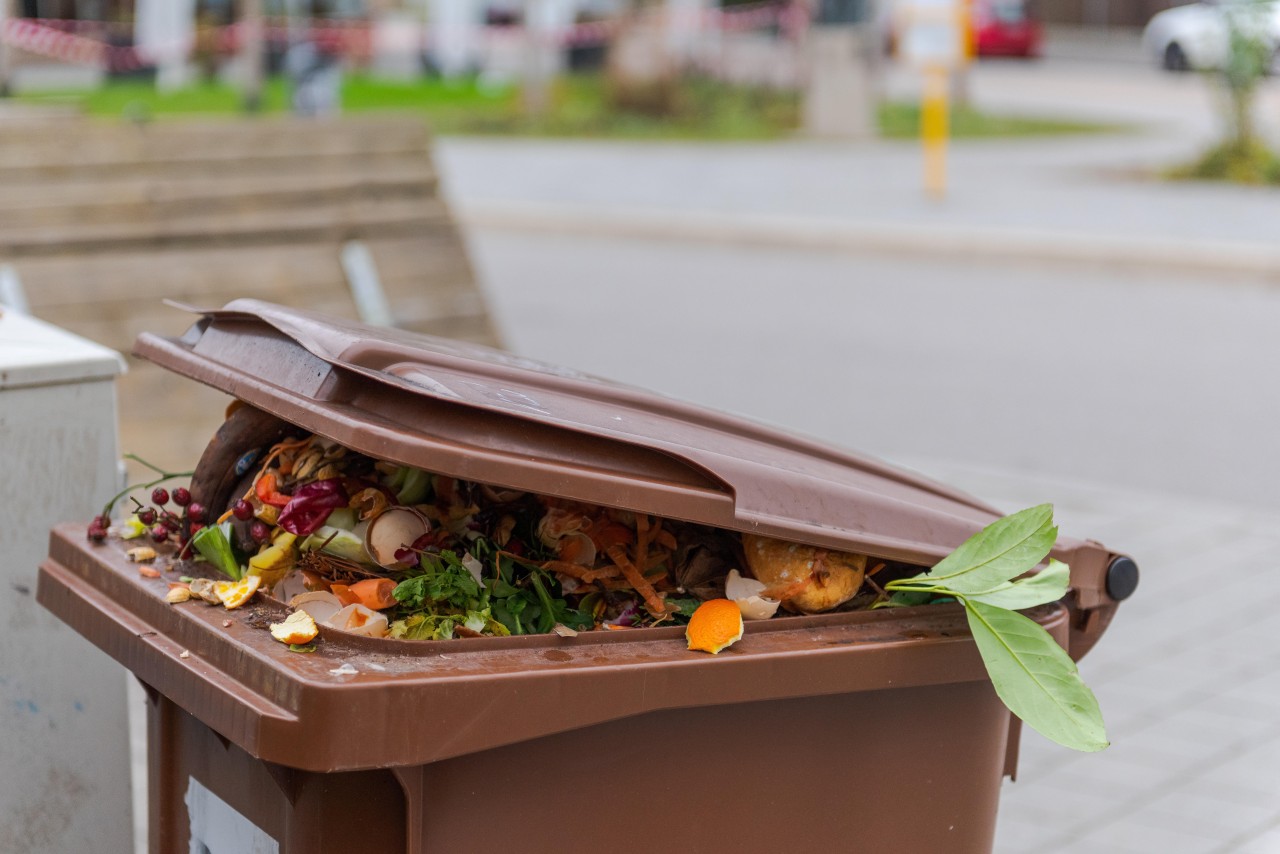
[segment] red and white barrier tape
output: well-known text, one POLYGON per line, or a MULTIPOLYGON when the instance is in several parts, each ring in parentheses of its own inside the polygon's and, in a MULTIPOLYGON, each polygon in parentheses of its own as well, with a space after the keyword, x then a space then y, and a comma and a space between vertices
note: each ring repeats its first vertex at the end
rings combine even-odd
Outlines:
MULTIPOLYGON (((139 47, 111 45, 102 38, 110 31, 121 31, 120 27, 99 22, 57 19, 15 18, 7 20, 0 38, 10 46, 41 56, 73 64, 87 65, 113 71, 133 71, 155 64, 139 47)), ((695 29, 734 33, 776 26, 793 35, 807 20, 807 10, 797 3, 767 1, 723 9, 690 11, 689 19, 695 29)), ((294 37, 300 36, 328 52, 367 55, 372 47, 372 26, 366 21, 310 21, 293 28, 272 19, 263 29, 263 39, 270 44, 286 44, 294 37)), ((549 39, 566 48, 607 44, 623 26, 623 20, 613 19, 573 24, 548 34, 549 39)), ((214 28, 211 40, 207 30, 183 42, 147 51, 154 56, 172 52, 189 53, 200 41, 212 44, 215 52, 233 54, 242 44, 245 24, 238 23, 214 28)), ((524 28, 517 26, 485 27, 486 33, 499 39, 523 37, 524 28)))

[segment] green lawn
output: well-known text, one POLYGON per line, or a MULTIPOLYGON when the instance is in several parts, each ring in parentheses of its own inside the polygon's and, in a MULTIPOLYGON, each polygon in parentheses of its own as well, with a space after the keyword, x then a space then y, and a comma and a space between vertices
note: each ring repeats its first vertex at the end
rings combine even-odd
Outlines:
MULTIPOLYGON (((687 80, 670 89, 651 93, 624 109, 615 103, 602 76, 580 75, 561 78, 555 85, 547 114, 536 119, 525 115, 518 88, 510 85, 486 86, 476 80, 446 81, 428 78, 406 83, 349 75, 343 83, 342 101, 345 112, 417 111, 440 133, 607 137, 645 139, 763 140, 793 135, 800 121, 800 99, 794 93, 727 85, 708 80, 687 80)), ((145 81, 116 81, 91 92, 27 95, 28 100, 78 103, 89 115, 130 118, 236 114, 240 99, 234 88, 214 83, 161 94, 145 81)), ((1041 135, 1104 131, 1111 127, 1044 119, 994 115, 961 108, 952 113, 952 135, 956 138, 1041 135)), ((914 104, 882 104, 878 114, 882 135, 896 140, 919 136, 919 110, 914 104)), ((279 79, 270 81, 264 93, 264 111, 281 113, 287 106, 287 85, 279 79)))

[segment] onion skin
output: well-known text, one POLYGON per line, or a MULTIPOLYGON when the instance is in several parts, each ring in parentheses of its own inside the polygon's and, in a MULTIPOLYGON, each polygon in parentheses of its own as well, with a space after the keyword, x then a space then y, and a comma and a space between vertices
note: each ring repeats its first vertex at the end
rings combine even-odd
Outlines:
POLYGON ((782 541, 745 533, 742 538, 747 565, 754 577, 765 584, 769 591, 777 591, 784 608, 792 612, 817 613, 830 610, 854 597, 863 582, 867 560, 866 556, 782 541))

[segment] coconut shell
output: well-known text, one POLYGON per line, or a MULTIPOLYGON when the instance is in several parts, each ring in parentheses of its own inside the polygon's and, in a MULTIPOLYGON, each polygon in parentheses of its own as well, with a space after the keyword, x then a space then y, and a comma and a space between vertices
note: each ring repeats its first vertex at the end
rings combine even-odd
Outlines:
POLYGON ((780 598, 786 610, 803 613, 816 613, 830 610, 853 598, 863 581, 867 560, 866 556, 835 551, 748 534, 742 537, 747 566, 754 577, 765 584, 771 598, 780 598))

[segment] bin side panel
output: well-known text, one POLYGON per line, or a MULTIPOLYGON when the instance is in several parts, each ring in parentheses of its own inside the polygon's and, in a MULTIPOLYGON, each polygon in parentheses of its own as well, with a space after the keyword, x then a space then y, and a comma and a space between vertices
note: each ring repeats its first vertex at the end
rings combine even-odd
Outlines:
POLYGON ((988 683, 958 684, 658 712, 426 765, 423 803, 426 843, 421 851, 495 850, 515 844, 528 850, 595 851, 605 848, 724 852, 832 851, 988 853, 992 844, 1010 718, 988 683))
POLYGON ((277 843, 280 854, 333 854, 352 851, 414 852, 508 850, 575 852, 654 849, 699 852, 843 851, 974 854, 991 851, 1009 717, 988 684, 966 683, 658 712, 399 771, 415 785, 401 787, 391 770, 321 774, 288 769, 252 758, 156 692, 149 711, 152 780, 151 851, 155 854, 189 851, 190 821, 184 798, 193 778, 277 843))

